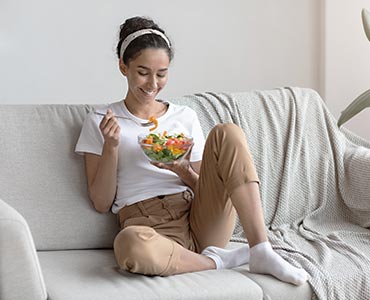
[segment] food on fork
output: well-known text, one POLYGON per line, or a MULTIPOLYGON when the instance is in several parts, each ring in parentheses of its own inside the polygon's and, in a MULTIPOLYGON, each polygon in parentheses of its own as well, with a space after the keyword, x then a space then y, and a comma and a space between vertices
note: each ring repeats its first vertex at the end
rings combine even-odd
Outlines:
POLYGON ((153 116, 152 115, 149 119, 149 122, 152 122, 154 125, 155 126, 149 129, 151 131, 155 130, 158 126, 158 120, 153 116))

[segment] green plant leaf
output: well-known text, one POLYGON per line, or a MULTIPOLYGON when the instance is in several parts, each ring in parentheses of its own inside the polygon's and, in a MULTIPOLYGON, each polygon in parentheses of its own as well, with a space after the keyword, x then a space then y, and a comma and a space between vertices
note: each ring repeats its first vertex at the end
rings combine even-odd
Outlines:
POLYGON ((368 40, 370 41, 370 12, 365 9, 362 9, 362 18, 364 30, 368 40))
POLYGON ((370 89, 369 89, 356 98, 341 114, 337 124, 338 124, 338 128, 339 127, 346 122, 356 115, 364 109, 368 107, 370 107, 370 89))

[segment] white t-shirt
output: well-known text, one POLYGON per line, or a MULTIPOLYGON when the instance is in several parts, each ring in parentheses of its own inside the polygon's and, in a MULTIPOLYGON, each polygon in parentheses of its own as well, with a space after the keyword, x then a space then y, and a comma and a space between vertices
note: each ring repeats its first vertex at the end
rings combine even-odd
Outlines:
MULTIPOLYGON (((151 164, 141 149, 138 143, 138 135, 150 133, 148 127, 142 127, 131 120, 121 119, 117 119, 121 128, 120 135, 120 142, 118 160, 117 183, 117 192, 115 200, 112 207, 112 212, 117 213, 122 207, 153 197, 160 195, 172 194, 182 192, 188 188, 175 173, 168 170, 159 169, 151 164)), ((192 136, 194 143, 190 159, 191 162, 201 161, 204 145, 204 136, 197 116, 194 110, 188 107, 169 103, 168 111, 158 119, 158 127, 155 131, 161 132, 166 131, 170 133, 183 133, 188 136, 192 136)), ((103 117, 90 112, 87 116, 84 122, 75 150, 79 154, 90 153, 101 155, 104 142, 104 139, 99 128, 99 124, 103 117)), ((128 111, 124 101, 117 102, 97 107, 96 110, 105 114, 108 108, 112 109, 114 114, 120 116, 126 116, 139 122, 147 122, 147 120, 141 119, 135 116, 128 111)))

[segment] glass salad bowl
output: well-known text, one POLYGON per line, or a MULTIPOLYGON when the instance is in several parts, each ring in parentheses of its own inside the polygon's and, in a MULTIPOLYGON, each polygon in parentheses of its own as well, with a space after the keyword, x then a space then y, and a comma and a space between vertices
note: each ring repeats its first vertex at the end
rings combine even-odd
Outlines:
POLYGON ((169 134, 165 131, 166 132, 160 133, 155 132, 138 136, 138 142, 143 152, 148 159, 153 162, 170 164, 177 160, 179 160, 186 156, 189 152, 193 143, 193 138, 185 136, 183 133, 177 134, 178 133, 169 134))

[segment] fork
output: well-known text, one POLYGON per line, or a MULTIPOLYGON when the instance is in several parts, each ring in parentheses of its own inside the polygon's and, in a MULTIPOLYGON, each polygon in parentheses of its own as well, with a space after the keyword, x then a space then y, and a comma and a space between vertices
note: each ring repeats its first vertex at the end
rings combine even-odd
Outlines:
MULTIPOLYGON (((140 126, 145 127, 153 126, 155 124, 152 122, 141 123, 129 117, 121 116, 119 116, 115 115, 114 117, 118 119, 123 119, 130 120, 134 122, 140 126)), ((99 112, 95 111, 93 112, 97 115, 104 116, 107 114, 99 112)))

